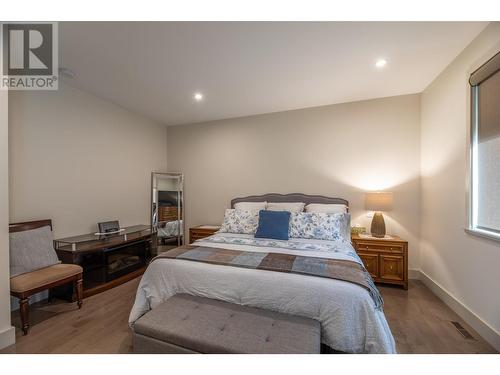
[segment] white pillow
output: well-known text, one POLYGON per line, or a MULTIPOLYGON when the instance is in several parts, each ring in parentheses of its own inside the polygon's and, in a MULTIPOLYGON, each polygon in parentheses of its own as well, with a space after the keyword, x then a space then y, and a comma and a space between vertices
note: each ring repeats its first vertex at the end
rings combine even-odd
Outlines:
POLYGON ((292 213, 295 213, 302 212, 304 208, 305 204, 306 203, 298 202, 290 202, 278 203, 274 203, 269 202, 267 205, 266 210, 273 211, 288 211, 292 213))
POLYGON ((259 212, 255 211, 235 209, 226 209, 223 224, 222 222, 221 229, 217 232, 224 233, 253 234, 255 234, 258 226, 259 212))
POLYGON ((350 215, 346 213, 337 213, 333 214, 327 213, 312 213, 303 212, 299 213, 292 213, 290 220, 289 231, 289 237, 294 238, 300 238, 324 240, 345 241, 350 241, 350 215))
POLYGON ((347 206, 343 204, 308 204, 305 208, 306 212, 317 213, 347 213, 347 206))
POLYGON ((265 210, 266 208, 267 202, 263 201, 265 202, 239 202, 234 205, 235 209, 251 211, 256 211, 265 210))

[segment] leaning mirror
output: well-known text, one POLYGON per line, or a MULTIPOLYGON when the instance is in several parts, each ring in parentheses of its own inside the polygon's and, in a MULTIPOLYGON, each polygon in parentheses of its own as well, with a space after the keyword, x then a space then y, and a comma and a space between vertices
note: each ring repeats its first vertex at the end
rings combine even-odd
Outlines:
POLYGON ((151 217, 151 224, 153 232, 156 234, 155 246, 156 253, 160 253, 174 247, 184 244, 183 197, 183 175, 180 173, 160 173, 152 172, 151 217))

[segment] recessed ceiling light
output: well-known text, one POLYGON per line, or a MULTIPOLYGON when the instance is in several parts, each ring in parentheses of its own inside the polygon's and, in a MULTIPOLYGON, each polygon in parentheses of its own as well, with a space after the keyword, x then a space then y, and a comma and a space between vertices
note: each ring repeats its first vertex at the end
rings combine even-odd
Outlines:
POLYGON ((203 100, 203 94, 199 92, 196 92, 193 96, 193 97, 196 101, 200 101, 203 100))
POLYGON ((387 64, 387 60, 385 59, 378 59, 375 64, 376 67, 378 68, 382 68, 386 66, 387 64))

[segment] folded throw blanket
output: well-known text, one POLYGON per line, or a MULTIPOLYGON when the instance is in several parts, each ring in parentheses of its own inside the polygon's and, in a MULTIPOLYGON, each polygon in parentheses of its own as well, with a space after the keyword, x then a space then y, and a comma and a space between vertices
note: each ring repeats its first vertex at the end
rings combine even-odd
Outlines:
POLYGON ((362 265, 353 261, 347 260, 334 259, 267 252, 251 252, 199 246, 185 245, 157 255, 153 260, 165 258, 187 260, 229 266, 299 274, 304 275, 336 279, 356 284, 366 289, 372 298, 377 309, 381 309, 383 305, 383 300, 370 275, 362 265))

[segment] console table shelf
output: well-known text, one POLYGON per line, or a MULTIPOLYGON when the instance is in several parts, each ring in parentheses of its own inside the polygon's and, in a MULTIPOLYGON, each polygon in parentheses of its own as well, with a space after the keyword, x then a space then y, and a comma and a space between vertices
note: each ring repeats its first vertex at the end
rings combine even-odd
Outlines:
MULTIPOLYGON (((54 240, 54 246, 59 258, 63 263, 78 264, 83 268, 83 292, 85 297, 95 294, 121 284, 141 275, 144 271, 151 256, 151 249, 153 233, 149 225, 138 225, 125 228, 122 232, 108 235, 102 235, 88 234, 54 240)), ((67 299, 75 299, 71 291, 60 288, 53 293, 67 299)))

